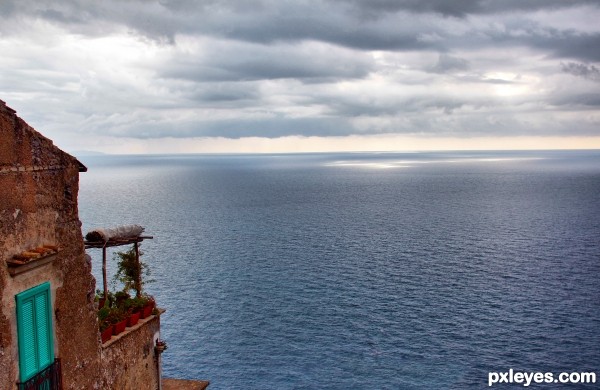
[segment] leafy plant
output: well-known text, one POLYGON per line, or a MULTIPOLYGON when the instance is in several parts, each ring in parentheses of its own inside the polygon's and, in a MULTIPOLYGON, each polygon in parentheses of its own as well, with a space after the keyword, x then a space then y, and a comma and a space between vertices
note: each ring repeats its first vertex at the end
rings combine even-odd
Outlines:
POLYGON ((115 300, 115 305, 118 307, 122 307, 125 301, 126 301, 129 299, 131 299, 131 297, 127 292, 123 291, 118 291, 114 294, 115 300))
POLYGON ((101 308, 98 312, 99 326, 101 332, 107 328, 112 324, 106 319, 108 318, 110 313, 110 309, 106 306, 101 308))
POLYGON ((132 313, 136 312, 141 311, 144 306, 146 305, 147 301, 146 297, 141 296, 139 297, 129 298, 122 302, 122 306, 123 310, 129 313, 132 313))
POLYGON ((117 307, 115 308, 111 308, 108 315, 106 319, 109 323, 110 324, 115 324, 122 321, 127 318, 127 313, 125 313, 123 309, 117 307))
POLYGON ((150 276, 150 270, 147 264, 140 260, 143 252, 139 251, 140 261, 137 260, 135 247, 134 245, 131 249, 125 252, 119 252, 115 253, 114 257, 117 261, 117 271, 114 277, 113 281, 122 283, 124 292, 129 293, 129 291, 134 290, 136 297, 141 297, 143 286, 153 281, 147 278, 150 276))
MULTIPOLYGON (((153 281, 149 279, 150 271, 146 263, 139 261, 136 255, 136 249, 134 245, 129 251, 115 253, 114 258, 117 262, 117 271, 113 278, 115 286, 119 281, 123 287, 122 291, 113 292, 107 291, 107 300, 104 304, 104 306, 99 308, 98 313, 99 327, 101 331, 125 319, 130 315, 135 312, 141 311, 149 302, 154 302, 154 298, 141 290, 144 285, 153 281), (132 290, 136 292, 133 298, 130 294, 132 290)), ((96 300, 100 301, 104 296, 100 290, 96 290, 96 300)), ((139 257, 143 253, 139 251, 139 257)))
MULTIPOLYGON (((107 291, 107 300, 103 303, 102 307, 109 307, 114 305, 115 300, 115 296, 111 291, 107 291)), ((104 295, 102 291, 98 289, 96 291, 95 301, 99 303, 104 299, 104 295)))

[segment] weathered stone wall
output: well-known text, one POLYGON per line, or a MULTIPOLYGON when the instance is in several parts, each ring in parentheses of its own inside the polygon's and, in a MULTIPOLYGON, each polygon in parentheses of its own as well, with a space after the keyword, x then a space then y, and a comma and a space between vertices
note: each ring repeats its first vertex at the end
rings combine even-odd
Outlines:
POLYGON ((96 315, 93 303, 95 281, 91 274, 91 266, 85 257, 77 205, 79 162, 53 145, 51 141, 35 131, 0 100, 0 322, 0 389, 13 389, 18 378, 18 351, 14 296, 18 293, 47 281, 51 282, 54 316, 55 354, 62 359, 64 383, 66 389, 89 389, 98 388, 100 357, 96 315), (46 244, 59 246, 59 253, 52 263, 13 277, 9 275, 5 261, 15 254, 46 244))
POLYGON ((64 389, 134 390, 159 389, 159 376, 154 346, 159 334, 160 319, 157 315, 107 346, 102 347, 99 334, 96 310, 94 303, 95 281, 91 273, 91 260, 85 254, 77 203, 80 163, 73 157, 63 152, 28 125, 0 100, 0 389, 15 389, 19 374, 15 295, 47 281, 51 282, 55 351, 55 355, 61 358, 64 389), (14 255, 47 244, 59 246, 59 252, 52 262, 14 276, 10 275, 5 261, 14 255))
POLYGON ((121 336, 116 340, 108 343, 102 350, 102 372, 104 379, 103 388, 108 389, 139 390, 155 390, 159 388, 158 360, 154 348, 156 341, 159 337, 160 325, 160 316, 153 316, 135 329, 121 336))

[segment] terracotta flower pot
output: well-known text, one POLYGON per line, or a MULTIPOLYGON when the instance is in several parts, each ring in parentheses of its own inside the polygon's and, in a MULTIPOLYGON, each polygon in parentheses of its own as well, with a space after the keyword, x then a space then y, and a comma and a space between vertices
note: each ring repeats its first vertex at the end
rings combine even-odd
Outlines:
POLYGON ((140 317, 140 312, 134 312, 136 313, 132 313, 128 318, 127 326, 130 327, 136 325, 140 317))
POLYGON ((141 318, 147 318, 151 316, 152 314, 152 309, 153 309, 152 305, 147 305, 142 309, 142 313, 141 318))
POLYGON ((113 334, 116 335, 117 335, 124 331, 127 325, 127 319, 126 319, 114 324, 114 330, 113 334))
POLYGON ((111 325, 101 332, 101 337, 102 343, 105 343, 111 339, 113 333, 114 327, 115 326, 111 325))

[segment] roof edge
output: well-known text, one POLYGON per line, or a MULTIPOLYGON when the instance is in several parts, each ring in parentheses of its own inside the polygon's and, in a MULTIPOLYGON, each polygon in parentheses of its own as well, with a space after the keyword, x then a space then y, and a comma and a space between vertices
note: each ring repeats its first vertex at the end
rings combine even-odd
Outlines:
POLYGON ((54 145, 53 141, 29 125, 21 118, 16 114, 16 110, 8 106, 5 101, 0 99, 0 113, 3 111, 9 115, 13 116, 16 119, 21 120, 25 124, 27 128, 34 132, 38 134, 42 137, 48 140, 55 149, 59 152, 67 156, 71 159, 74 160, 79 172, 87 172, 88 168, 80 161, 77 158, 61 149, 58 146, 54 145))

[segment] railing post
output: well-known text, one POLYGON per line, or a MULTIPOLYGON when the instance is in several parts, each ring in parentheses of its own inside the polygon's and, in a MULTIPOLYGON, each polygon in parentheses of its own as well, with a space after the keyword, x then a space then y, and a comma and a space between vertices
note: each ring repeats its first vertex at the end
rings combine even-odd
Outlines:
POLYGON ((134 283, 135 283, 136 296, 139 297, 141 293, 142 286, 141 277, 141 271, 140 256, 138 240, 134 242, 135 254, 135 258, 136 262, 137 272, 134 283))
POLYGON ((103 285, 103 293, 104 301, 108 303, 108 297, 107 276, 107 262, 106 255, 107 257, 106 250, 106 242, 102 248, 102 263, 103 285))
POLYGON ((52 364, 25 382, 18 382, 17 385, 19 390, 62 390, 62 377, 60 359, 56 358, 52 364))

